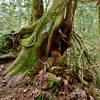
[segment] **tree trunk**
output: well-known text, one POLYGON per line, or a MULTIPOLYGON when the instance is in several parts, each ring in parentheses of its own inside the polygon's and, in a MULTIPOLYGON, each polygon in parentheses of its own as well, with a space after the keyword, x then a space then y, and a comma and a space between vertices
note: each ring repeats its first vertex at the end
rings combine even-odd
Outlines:
POLYGON ((31 13, 32 11, 31 16, 29 22, 29 24, 31 24, 38 20, 39 19, 40 19, 43 13, 43 1, 41 0, 32 0, 32 9, 31 13))
MULTIPOLYGON (((44 56, 49 56, 52 49, 56 44, 55 45, 55 40, 59 38, 58 35, 59 35, 63 34, 65 37, 65 39, 61 36, 63 38, 60 38, 61 42, 61 53, 63 54, 65 50, 69 47, 70 44, 71 34, 72 27, 74 14, 77 3, 77 0, 54 0, 52 5, 49 10, 46 11, 43 15, 42 14, 43 13, 41 10, 41 14, 40 13, 38 16, 38 12, 37 8, 41 6, 37 3, 40 3, 40 0, 33 0, 33 6, 31 18, 29 22, 30 25, 27 27, 22 29, 19 33, 22 34, 30 33, 29 37, 26 38, 22 40, 21 45, 22 43, 22 49, 19 55, 12 65, 12 66, 7 69, 4 73, 7 76, 13 76, 19 73, 27 72, 32 70, 33 71, 37 70, 38 69, 36 65, 38 63, 38 59, 44 56), (65 43, 63 40, 66 40, 65 43), (41 19, 40 17, 42 15, 41 19), (34 5, 35 3, 35 7, 34 5)), ((57 42, 59 42, 58 40, 57 42)))
MULTIPOLYGON (((96 66, 96 73, 97 71, 96 78, 96 85, 99 89, 100 87, 100 67, 98 65, 98 69, 96 66)), ((99 36, 100 34, 100 1, 98 0, 97 5, 98 5, 99 13, 99 26, 98 24, 99 32, 99 36)), ((99 62, 97 63, 100 63, 100 54, 98 60, 99 62)), ((100 38, 99 41, 100 43, 100 38)), ((100 50, 100 45, 99 48, 100 50)))

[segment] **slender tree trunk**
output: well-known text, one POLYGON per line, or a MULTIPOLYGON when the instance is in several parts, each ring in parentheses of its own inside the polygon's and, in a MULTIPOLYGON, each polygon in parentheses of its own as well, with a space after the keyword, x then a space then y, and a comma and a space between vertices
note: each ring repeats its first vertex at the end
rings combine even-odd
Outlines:
MULTIPOLYGON (((96 73, 97 71, 96 80, 96 85, 99 89, 100 87, 100 67, 97 68, 96 66, 96 73)), ((98 24, 99 32, 99 36, 100 34, 100 1, 98 0, 98 4, 97 2, 99 13, 99 26, 98 24)), ((99 59, 98 62, 99 60, 99 64, 100 63, 100 54, 98 60, 99 59)), ((100 43, 100 38, 99 41, 100 43)), ((100 45, 99 48, 100 50, 100 45)))

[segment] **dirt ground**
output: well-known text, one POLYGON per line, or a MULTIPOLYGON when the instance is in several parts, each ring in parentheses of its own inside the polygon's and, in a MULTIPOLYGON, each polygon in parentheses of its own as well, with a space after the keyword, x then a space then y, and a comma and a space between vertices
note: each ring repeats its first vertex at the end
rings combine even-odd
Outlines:
MULTIPOLYGON (((2 74, 4 70, 8 67, 9 64, 1 64, 0 67, 0 100, 100 100, 99 96, 98 99, 94 97, 93 96, 91 92, 89 90, 88 86, 83 86, 79 83, 75 84, 71 84, 67 82, 69 81, 61 78, 59 78, 55 75, 51 73, 46 72, 46 71, 47 70, 43 69, 36 75, 35 80, 35 84, 33 85, 31 85, 23 83, 13 86, 9 86, 6 82, 6 81, 3 76, 2 74), (59 79, 59 85, 58 87, 60 88, 53 88, 58 85, 56 84, 55 83, 53 87, 48 86, 47 77, 47 75, 55 77, 57 79, 59 79)), ((97 89, 96 91, 99 93, 100 93, 100 90, 97 89)))

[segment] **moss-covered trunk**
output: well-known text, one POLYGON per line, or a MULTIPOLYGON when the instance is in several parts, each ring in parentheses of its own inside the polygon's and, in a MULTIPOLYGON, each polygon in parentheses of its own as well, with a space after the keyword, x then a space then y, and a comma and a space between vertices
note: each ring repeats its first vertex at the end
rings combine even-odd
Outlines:
POLYGON ((62 38, 61 41, 61 42, 65 44, 62 44, 61 52, 63 52, 66 50, 69 45, 70 40, 71 36, 72 25, 73 23, 73 18, 75 10, 77 4, 77 0, 54 0, 52 5, 49 10, 42 14, 42 12, 42 11, 40 12, 41 14, 36 13, 39 11, 37 9, 39 5, 38 4, 41 1, 39 0, 33 0, 33 4, 32 15, 29 22, 30 25, 27 27, 22 29, 19 33, 22 34, 30 33, 30 35, 26 38, 23 39, 21 43, 22 47, 22 49, 19 55, 12 65, 12 66, 7 69, 4 73, 4 74, 8 76, 12 76, 18 74, 18 73, 27 72, 32 70, 34 71, 37 69, 36 66, 38 59, 44 56, 48 56, 50 53, 52 49, 53 44, 54 46, 53 42, 55 42, 55 39, 59 38, 58 36, 59 34, 63 34, 66 38, 65 37, 66 42, 65 41, 64 43, 62 38), (34 7, 34 3, 35 3, 38 5, 34 7), (68 46, 66 46, 66 44, 67 42, 68 46), (42 18, 41 16, 42 15, 42 18))
MULTIPOLYGON (((96 66, 96 73, 97 71, 96 80, 96 85, 99 89, 100 87, 100 66, 98 66, 98 69, 96 66)), ((97 5, 98 5, 99 13, 99 22, 98 29, 99 27, 99 32, 98 32, 100 36, 100 1, 98 0, 97 5)), ((98 63, 100 63, 100 55, 99 53, 98 63)), ((100 38, 99 41, 100 43, 100 38)), ((100 50, 100 45, 99 48, 100 50)))

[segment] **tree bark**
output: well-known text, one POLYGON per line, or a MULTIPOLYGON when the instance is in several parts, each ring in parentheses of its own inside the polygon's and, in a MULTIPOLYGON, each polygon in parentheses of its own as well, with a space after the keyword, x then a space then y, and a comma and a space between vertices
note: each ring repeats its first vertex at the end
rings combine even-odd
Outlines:
POLYGON ((32 24, 39 19, 40 19, 43 13, 43 1, 41 0, 32 0, 32 9, 31 13, 32 11, 31 16, 29 22, 29 24, 32 24))

